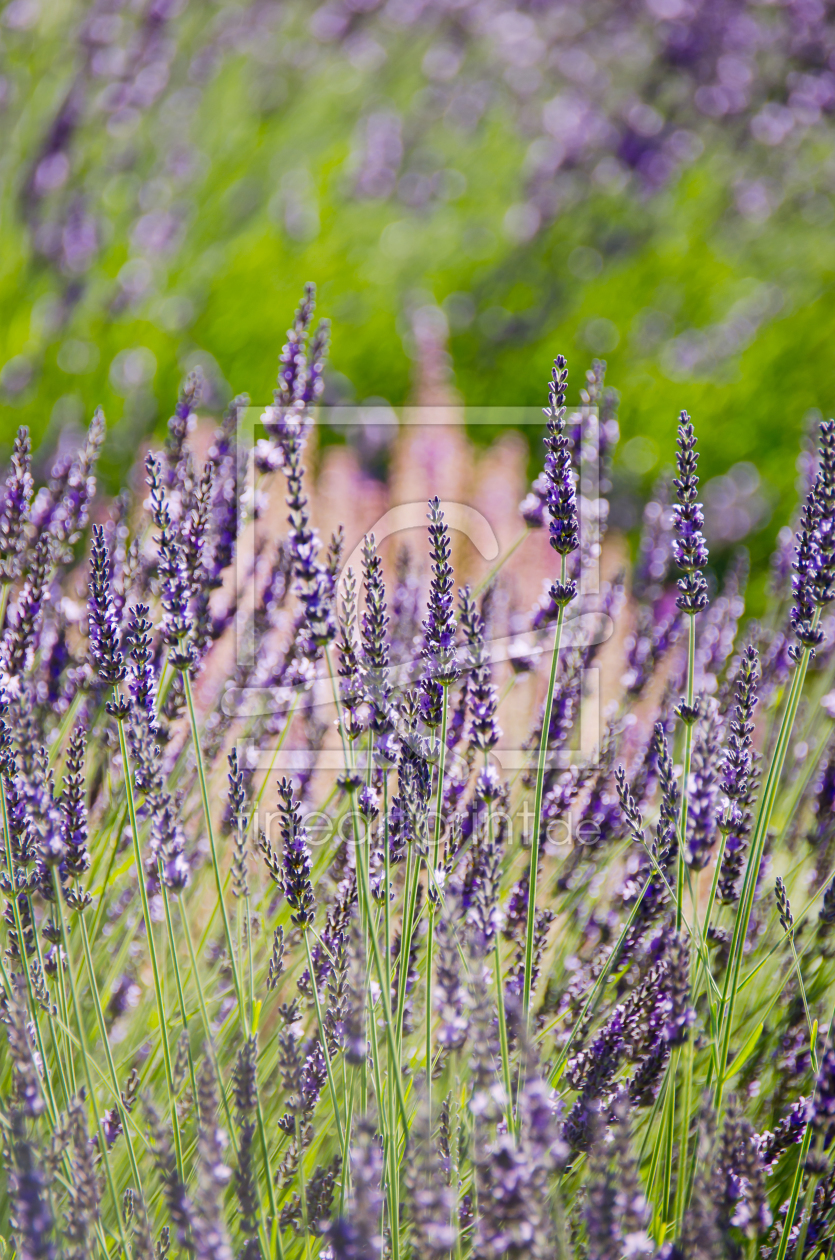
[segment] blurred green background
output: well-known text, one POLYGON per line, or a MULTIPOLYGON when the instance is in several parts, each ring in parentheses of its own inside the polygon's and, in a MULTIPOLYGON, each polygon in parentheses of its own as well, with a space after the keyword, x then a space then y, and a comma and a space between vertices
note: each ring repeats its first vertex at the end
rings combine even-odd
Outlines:
POLYGON ((467 404, 540 404, 554 353, 568 355, 574 391, 594 354, 608 359, 608 381, 621 392, 620 523, 634 526, 641 499, 672 454, 676 414, 685 407, 697 423, 706 480, 733 470, 711 493, 721 549, 745 537, 759 572, 792 507, 799 442, 815 415, 835 408, 833 355, 833 39, 826 5, 799 20, 795 6, 655 0, 649 4, 424 4, 417 0, 232 5, 11 0, 0 11, 2 170, 0 237, 0 442, 7 449, 19 423, 29 424, 45 458, 102 403, 110 426, 102 472, 113 489, 123 479, 144 436, 164 425, 185 371, 202 362, 212 410, 243 389, 258 403, 270 401, 279 349, 304 280, 319 284, 319 311, 334 323, 328 400, 383 398, 396 405, 414 396, 414 312, 439 307, 446 317, 451 384, 467 404))

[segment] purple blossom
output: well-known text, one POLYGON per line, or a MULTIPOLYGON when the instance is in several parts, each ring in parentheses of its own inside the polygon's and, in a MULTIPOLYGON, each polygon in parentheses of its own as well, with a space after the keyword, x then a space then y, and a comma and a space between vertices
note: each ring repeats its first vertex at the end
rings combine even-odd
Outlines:
POLYGON ((84 773, 86 734, 84 728, 79 726, 73 731, 67 754, 64 787, 60 800, 62 819, 62 837, 65 848, 65 856, 62 871, 75 879, 81 878, 89 868, 91 860, 88 845, 88 822, 84 773))
POLYGON ((128 687, 134 703, 136 712, 142 715, 152 733, 156 731, 156 697, 157 687, 151 638, 152 624, 148 618, 149 605, 137 603, 131 611, 125 636, 125 644, 129 658, 127 669, 128 687))
POLYGON ((86 440, 81 452, 62 471, 58 478, 53 480, 47 502, 46 518, 36 521, 38 531, 48 528, 51 537, 53 554, 57 563, 68 563, 72 558, 72 551, 86 525, 96 485, 94 471, 104 441, 106 430, 104 412, 97 407, 90 424, 86 440))
POLYGON ((25 540, 25 530, 29 517, 33 488, 33 479, 31 473, 31 444, 28 427, 23 426, 17 432, 12 453, 11 470, 7 479, 0 517, 0 583, 7 584, 16 580, 20 573, 25 540))
POLYGON ((817 475, 804 501, 793 566, 792 592, 795 601, 791 614, 791 624, 800 646, 788 649, 792 658, 799 661, 803 648, 813 651, 824 641, 824 632, 817 624, 817 609, 830 602, 835 595, 835 421, 822 421, 819 430, 819 459, 817 475))
POLYGON ((697 502, 699 479, 696 473, 698 458, 694 428, 687 413, 682 411, 679 418, 676 461, 678 475, 674 480, 677 502, 673 505, 674 521, 673 553, 677 565, 685 574, 677 583, 679 593, 676 602, 680 610, 691 616, 707 606, 707 583, 701 571, 708 563, 708 551, 702 532, 704 521, 702 505, 697 502))
POLYGON ((365 696, 371 708, 371 727, 377 736, 386 736, 393 727, 390 678, 390 647, 388 635, 389 619, 382 570, 382 561, 376 548, 376 541, 373 533, 363 538, 363 581, 365 593, 365 608, 363 612, 361 626, 362 661, 365 684, 365 696))
MULTIPOLYGON (((547 418, 548 437, 544 440, 547 452, 544 471, 547 482, 547 502, 550 519, 549 529, 551 546, 560 556, 565 557, 577 548, 579 540, 579 526, 570 441, 566 435, 565 395, 567 379, 566 359, 561 355, 555 360, 549 387, 549 406, 543 410, 547 418)), ((558 606, 567 603, 576 596, 576 584, 571 581, 564 583, 557 581, 551 586, 551 596, 558 606)))
POLYGON ((159 864, 163 882, 168 889, 176 894, 182 892, 190 881, 190 868, 185 853, 185 835, 173 801, 170 796, 164 795, 161 800, 154 803, 152 822, 150 852, 159 864))
MULTIPOLYGON (((429 502, 429 528, 432 563, 432 574, 427 614, 423 622, 424 642, 422 653, 426 671, 424 691, 433 700, 427 702, 424 718, 431 707, 434 715, 434 703, 441 687, 448 686, 457 679, 459 672, 457 663, 455 638, 456 624, 453 608, 453 574, 450 562, 451 547, 448 528, 438 497, 429 502)), ((434 716, 429 724, 437 726, 434 716)))
POLYGON ((498 698, 496 689, 492 682, 489 652, 485 645, 485 624, 468 586, 459 592, 461 625, 466 644, 467 700, 470 712, 467 736, 470 747, 486 753, 497 744, 501 736, 501 729, 496 720, 498 698))
POLYGON ((161 460, 149 454, 145 463, 147 484, 149 488, 152 517, 159 532, 154 539, 158 547, 157 567, 163 616, 163 637, 170 647, 177 649, 193 629, 189 606, 191 596, 190 577, 186 564, 184 549, 180 546, 163 485, 161 460))
POLYGON ((716 802, 719 788, 718 777, 721 723, 716 702, 710 699, 706 706, 706 711, 697 728, 692 757, 691 783, 688 798, 687 832, 685 850, 685 861, 693 870, 701 870, 708 864, 716 830, 716 802))
POLYGON ((294 799, 292 783, 284 777, 278 784, 279 799, 282 827, 284 877, 284 894, 293 912, 290 919, 297 926, 305 930, 313 921, 315 910, 315 901, 311 881, 311 864, 306 832, 301 822, 299 803, 294 799))
POLYGON ((759 657, 755 647, 748 646, 742 656, 736 681, 736 703, 730 723, 728 743, 723 755, 720 788, 726 798, 717 820, 719 827, 726 835, 719 885, 720 898, 727 902, 736 900, 736 884, 741 873, 744 856, 753 821, 752 809, 757 780, 755 771, 753 746, 754 714, 758 701, 759 657))
POLYGON ((288 542, 296 591, 303 608, 302 622, 299 628, 298 647, 299 654, 312 660, 318 658, 322 648, 333 640, 337 634, 335 575, 338 564, 338 552, 333 544, 328 562, 324 563, 319 559, 321 544, 317 531, 310 526, 308 500, 303 488, 304 469, 301 464, 302 440, 298 433, 291 431, 283 439, 284 462, 283 469, 287 482, 290 531, 288 542))
POLYGON ((328 1226, 326 1232, 334 1260, 382 1260, 384 1240, 380 1232, 381 1211, 383 1202, 381 1190, 383 1156, 381 1147, 372 1128, 367 1122, 361 1121, 357 1127, 357 1134, 350 1149, 352 1195, 349 1216, 338 1218, 328 1226))
POLYGON ((101 679, 113 686, 124 680, 127 674, 122 651, 119 645, 119 630, 114 609, 109 566, 109 556, 101 526, 94 526, 91 565, 90 593, 88 601, 90 655, 92 664, 101 679))
POLYGON ((19 694, 22 678, 31 670, 35 647, 35 640, 43 619, 43 603, 52 566, 51 542, 48 534, 41 533, 36 542, 27 577, 19 597, 8 618, 8 622, 0 647, 0 685, 7 696, 19 694))
POLYGON ((202 370, 198 368, 188 374, 185 383, 180 390, 175 410, 168 423, 168 435, 166 439, 165 452, 168 468, 166 482, 170 489, 177 483, 179 469, 185 453, 186 438, 195 421, 194 409, 199 404, 203 390, 203 377, 202 370))

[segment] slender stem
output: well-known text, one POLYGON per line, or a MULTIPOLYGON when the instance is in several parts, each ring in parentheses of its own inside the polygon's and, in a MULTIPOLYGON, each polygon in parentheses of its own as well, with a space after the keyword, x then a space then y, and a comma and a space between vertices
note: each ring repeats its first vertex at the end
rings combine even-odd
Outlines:
POLYGON ((162 986, 153 932, 153 927, 145 883, 144 867, 139 841, 139 833, 124 724, 121 720, 117 721, 133 843, 137 882, 139 889, 153 975, 163 1053, 179 1176, 184 1181, 182 1145, 175 1102, 175 1095, 162 986))
POLYGON ((676 1082, 677 1072, 680 1055, 680 1046, 674 1050, 670 1068, 670 1073, 667 1100, 667 1121, 664 1157, 664 1177, 662 1189, 662 1204, 665 1219, 669 1213, 674 1157, 674 1143, 676 1092, 676 1082))
MULTIPOLYGON (((561 642, 565 608, 561 605, 558 614, 549 680, 543 715, 536 778, 533 829, 531 845, 525 952, 525 964, 523 994, 523 1011, 525 1019, 529 1022, 531 996, 537 886, 543 794, 551 718, 561 642)), ((561 556, 561 583, 565 585, 566 571, 566 556, 561 556)))
POLYGON ((302 1231, 302 1235, 305 1241, 305 1256, 309 1255, 309 1237, 307 1203, 305 1179, 303 1164, 304 1153, 301 1138, 300 1122, 298 1112, 295 1116, 295 1129, 298 1154, 298 1169, 299 1191, 302 1231))
POLYGON ((340 1178, 339 1215, 342 1216, 344 1212, 345 1196, 349 1171, 350 1139, 352 1125, 356 1074, 352 1069, 350 1077, 350 1087, 347 1092, 347 1101, 346 1120, 341 1149, 342 1163, 342 1174, 340 1178))
MULTIPOLYGON (((51 1009, 47 1009, 47 1014, 55 1055, 57 1067, 65 1097, 69 1100, 68 1083, 64 1070, 58 1034, 52 1014, 51 1009)), ((33 934, 40 973, 43 983, 47 983, 40 938, 35 918, 31 895, 28 898, 30 918, 33 926, 33 934)), ((38 1025, 38 1037, 42 1036, 38 1025)))
MULTIPOLYGON (((443 788, 445 768, 449 698, 449 684, 444 684, 442 690, 442 706, 441 729, 438 758, 438 773, 435 808, 434 829, 431 875, 438 871, 440 851, 440 838, 442 826, 443 788)), ((427 1106, 429 1110, 429 1125, 431 1130, 432 1071, 432 983, 434 944, 434 910, 430 900, 428 907, 428 925, 426 963, 426 1025, 425 1029, 427 1106)))
POLYGON ((684 1088, 681 1100, 680 1131, 675 1202, 675 1237, 680 1238, 683 1219, 687 1204, 687 1189, 688 1145, 692 1098, 694 1047, 694 1036, 691 1029, 684 1052, 685 1059, 684 1072, 684 1088))
MULTIPOLYGON (((793 958, 799 987, 809 1030, 811 1038, 814 1029, 814 1025, 811 1016, 799 958, 797 954, 793 932, 790 936, 790 945, 793 958)), ((810 1044, 812 1065, 816 1076, 818 1072, 818 1064, 815 1044, 812 1040, 810 1044)))
POLYGON ((396 1034, 398 1047, 402 1046, 406 991, 408 980, 408 970, 418 886, 418 879, 414 859, 414 843, 407 840, 407 863, 404 890, 404 915, 401 927, 401 937, 398 964, 398 996, 396 1022, 396 1034))
MULTIPOLYGON (((397 1093, 398 1104, 404 1131, 404 1136, 407 1142, 409 1129, 401 1078, 399 1060, 396 1052, 390 998, 390 990, 386 987, 384 970, 381 959, 377 937, 372 924, 372 929, 369 936, 375 968, 381 990, 388 1051, 393 1068, 393 1072, 397 1093)), ((362 878, 362 892, 366 905, 370 906, 371 899, 366 866, 361 860, 356 864, 362 878)))
POLYGON ((500 942, 500 935, 496 931, 494 941, 494 969, 502 1070, 502 1077, 506 1100, 506 1117, 507 1129, 510 1134, 514 1131, 513 1120, 513 1107, 510 1064, 506 1017, 504 1000, 503 981, 500 942))
POLYGON ((102 889, 96 909, 90 934, 91 940, 96 940, 101 919, 103 915, 106 902, 106 894, 108 890, 111 872, 118 852, 125 818, 128 813, 126 809, 116 830, 102 885, 102 889))
POLYGON ((132 1139, 129 1130, 129 1114, 122 1102, 120 1087, 113 1059, 97 985, 83 911, 78 911, 78 919, 92 995, 100 1034, 104 1048, 117 1107, 120 1117, 137 1190, 142 1194, 142 1185, 132 1139))
POLYGON ((65 1030, 63 1034, 65 1056, 67 1061, 71 1086, 73 1095, 77 1093, 77 1084, 75 1074, 75 1068, 70 1037, 66 1030, 69 1026, 69 1011, 64 980, 64 968, 59 945, 56 972, 58 983, 58 989, 61 1017, 65 1030))
POLYGON ((325 1062, 330 1093, 333 1107, 338 1139, 341 1146, 343 1141, 343 1129, 330 1054, 327 1044, 314 966, 308 933, 304 930, 302 934, 304 938, 308 962, 311 988, 313 993, 318 1027, 325 1062))
MULTIPOLYGON (((37 1002, 34 993, 26 946, 26 941, 19 905, 16 875, 14 864, 5 788, 2 774, 0 774, 0 803, 2 807, 6 858, 11 891, 10 899, 17 934, 19 958, 24 972, 31 1014, 44 1073, 44 1079, 53 1115, 57 1117, 57 1111, 40 1024, 37 1002)), ((37 942, 37 926, 31 913, 33 935, 37 942)), ((56 1036, 53 1025, 53 1041, 56 1036)), ((57 1040, 55 1046, 57 1056, 57 1040)), ((14 991, 9 987, 9 993, 14 991)))
MULTIPOLYGON (((802 1185, 812 1133, 812 1126, 807 1123, 800 1148, 799 1155, 788 1206, 785 1216, 776 1260, 785 1260, 786 1255, 792 1232, 797 1205, 802 1185)), ((796 1250, 795 1254, 802 1255, 803 1253, 796 1250)))
MULTIPOLYGON (((494 938, 494 974, 502 1067, 502 1076, 506 1100, 506 1120, 508 1132, 513 1132, 513 1112, 511 1076, 504 995, 500 935, 496 932, 494 938)), ((489 838, 492 845, 493 838, 492 803, 487 801, 487 821, 489 838)), ((485 752, 485 766, 488 762, 488 754, 485 752)))
POLYGON ((392 1246, 392 1260, 399 1259, 399 1230, 394 1226, 397 1219, 397 1197, 394 1187, 398 1175, 395 1146, 396 1140, 394 1128, 389 1124, 390 1113, 386 1105, 386 1094, 382 1081, 376 1019, 372 1008, 369 1024, 371 1041, 371 1054, 381 1131, 384 1149, 385 1187, 389 1213, 390 1235, 392 1246))
POLYGON ((130 1255, 121 1206, 114 1182, 106 1138, 101 1123, 88 1058, 88 1050, 83 1020, 76 986, 72 961, 69 953, 61 890, 57 869, 53 866, 52 875, 58 909, 59 923, 63 947, 67 958, 67 969, 81 1048, 83 1062, 96 1131, 96 1135, 104 1164, 106 1179, 115 1210, 119 1233, 125 1257, 130 1255))
POLYGON ((604 985, 615 966, 627 936, 637 918, 644 897, 652 881, 648 878, 631 909, 630 914, 615 945, 588 996, 578 1018, 575 1023, 551 1075, 551 1085, 555 1084, 568 1057, 576 1033, 585 1026, 586 1017, 591 1007, 598 999, 604 985))
POLYGON ((248 1031, 245 1009, 230 925, 223 895, 223 883, 221 877, 210 807, 207 782, 203 760, 190 677, 187 670, 183 670, 182 675, 190 721, 192 738, 196 760, 207 833, 209 840, 219 908, 221 912, 235 990, 245 1035, 248 1031))
MULTIPOLYGON (((680 932, 682 923, 684 882, 684 872, 686 856, 687 835, 688 791, 692 751, 692 723, 688 721, 685 727, 685 742, 682 781, 682 796, 679 831, 679 856, 677 873, 676 920, 676 931, 680 932)), ((689 708, 693 708, 695 664, 695 614, 690 614, 689 619, 689 642, 686 704, 689 708)))
POLYGON ((513 542, 485 576, 474 588, 473 594, 476 598, 489 585, 504 566, 512 557, 531 531, 531 527, 526 525, 513 542))
MULTIPOLYGON (((170 952, 173 964, 182 1024, 187 1037, 188 1060, 193 1094, 193 1098, 197 1101, 198 1095, 197 1085, 191 1046, 188 1037, 188 1020, 173 928, 168 890, 163 877, 163 863, 161 857, 159 862, 160 884, 162 892, 166 921, 170 952)), ((219 1076, 217 1078, 221 1094, 225 1098, 222 1080, 219 1076)))
MULTIPOLYGON (((211 814, 207 783, 190 677, 187 670, 183 670, 182 674, 201 792, 205 822, 209 841, 217 895, 217 904, 221 912, 238 1008, 238 1015, 243 1035, 248 1036, 250 1031, 228 916, 223 893, 223 887, 211 814)), ((267 1183, 272 1217, 277 1220, 276 1202, 261 1100, 259 1094, 257 1106, 257 1117, 260 1141, 267 1174, 267 1183)), ((277 1237, 280 1248, 280 1232, 277 1237)))
MULTIPOLYGON (((740 905, 735 921, 720 1013, 724 1018, 722 1041, 719 1056, 719 1075, 717 1079, 715 1105, 716 1113, 720 1113, 724 1086, 725 1069, 733 1026, 733 1016, 745 943, 752 910, 757 876, 793 727, 810 658, 810 649, 804 648, 796 670, 756 820, 740 900, 740 905)), ((820 609, 816 607, 813 625, 819 620, 820 609)))

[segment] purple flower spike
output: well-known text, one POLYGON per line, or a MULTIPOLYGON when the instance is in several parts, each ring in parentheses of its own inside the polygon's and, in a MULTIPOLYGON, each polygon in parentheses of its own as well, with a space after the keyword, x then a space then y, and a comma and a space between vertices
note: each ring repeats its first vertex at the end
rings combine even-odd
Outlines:
POLYGON ((674 480, 677 502, 673 505, 674 521, 673 553, 677 564, 685 576, 678 581, 679 596, 676 601, 678 607, 689 616, 707 607, 707 583, 701 571, 708 563, 708 551, 702 532, 704 521, 702 506, 696 500, 699 482, 696 472, 698 461, 694 428, 686 411, 681 411, 679 419, 676 462, 678 475, 674 480))
POLYGON ((491 680, 490 654, 485 644, 485 623, 468 586, 459 592, 461 625, 465 636, 469 671, 467 682, 467 695, 470 711, 470 720, 467 734, 470 747, 485 752, 495 747, 501 736, 501 729, 496 720, 498 701, 497 691, 491 680))
POLYGON ((15 439, 11 462, 11 471, 7 481, 0 520, 0 583, 7 584, 16 580, 20 573, 22 555, 25 544, 25 528, 29 517, 33 488, 33 479, 31 473, 31 443, 28 429, 24 426, 19 429, 15 439))
POLYGON ((425 719, 429 725, 437 725, 440 719, 437 702, 440 687, 451 685, 458 677, 455 640, 456 624, 453 608, 453 574, 450 558, 451 549, 449 532, 437 497, 429 502, 429 527, 432 561, 432 577, 426 618, 423 622, 424 634, 424 645, 422 653, 426 669, 424 690, 426 694, 425 719))
POLYGON ((306 831, 301 822, 299 803, 294 799, 292 783, 285 778, 278 782, 279 802, 282 824, 284 879, 284 893, 293 912, 291 919, 296 926, 305 929, 313 922, 315 911, 315 902, 311 880, 311 863, 306 831))
POLYGON ((551 547, 563 557, 576 549, 579 539, 576 497, 570 443, 565 431, 565 399, 568 370, 566 357, 558 355, 554 362, 549 389, 549 406, 543 410, 547 418, 548 436, 545 440, 546 450, 545 475, 547 482, 547 504, 551 522, 549 527, 551 547))
POLYGON ((111 685, 115 685, 124 680, 127 672, 119 642, 119 631, 113 604, 108 550, 104 540, 104 532, 102 526, 94 526, 91 565, 90 595, 88 601, 90 654, 92 663, 101 679, 111 685))
POLYGON ((819 433, 819 465, 817 475, 804 503, 793 565, 792 591, 794 599, 790 620, 800 647, 789 647, 789 656, 798 661, 804 649, 815 650, 824 640, 824 632, 816 623, 816 610, 835 598, 835 420, 821 422, 819 433))

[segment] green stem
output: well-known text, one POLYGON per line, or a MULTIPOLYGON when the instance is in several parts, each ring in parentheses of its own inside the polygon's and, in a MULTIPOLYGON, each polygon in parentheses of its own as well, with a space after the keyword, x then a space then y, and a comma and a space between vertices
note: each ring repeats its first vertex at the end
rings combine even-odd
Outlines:
MULTIPOLYGON (((735 921, 719 1016, 723 1018, 722 1042, 718 1058, 719 1070, 716 1089, 715 1108, 718 1115, 721 1110, 726 1065, 733 1025, 733 1016, 745 943, 752 910, 756 881, 781 775, 810 657, 810 650, 805 647, 797 667, 757 816, 740 899, 740 906, 735 921)), ((812 625, 819 621, 820 611, 817 607, 812 625)))
POLYGON ((104 1048, 117 1107, 120 1117, 137 1190, 142 1194, 142 1185, 132 1139, 129 1130, 129 1114, 122 1102, 120 1087, 113 1059, 96 980, 86 927, 83 917, 83 911, 78 911, 78 919, 92 995, 100 1034, 104 1048))
POLYGON ((341 1150, 342 1164, 340 1181, 339 1212, 340 1217, 344 1214, 345 1199, 350 1163, 350 1138, 352 1126, 355 1086, 355 1073, 352 1069, 350 1087, 347 1093, 347 1100, 346 1120, 341 1150))
MULTIPOLYGON (((372 924, 369 936, 375 968, 381 990, 388 1051, 395 1081, 398 1104, 406 1142, 408 1143, 408 1114, 406 1110, 399 1065, 394 1038, 390 996, 390 990, 385 986, 386 974, 382 964, 377 937, 372 924)), ((366 906, 370 906, 371 900, 367 871, 364 861, 358 860, 355 867, 361 873, 362 885, 362 893, 366 906)))
MULTIPOLYGON (((165 913, 170 952, 173 965, 182 1025, 187 1037, 187 1041, 189 1068, 193 1094, 193 1098, 197 1101, 198 1095, 197 1085, 191 1046, 188 1037, 188 1018, 186 1010, 183 988, 170 909, 170 904, 168 890, 163 877, 163 863, 160 857, 159 864, 159 875, 165 913)), ((216 1072, 216 1077, 224 1102, 226 1102, 222 1079, 216 1072)))
POLYGON ((407 863, 404 890, 404 915, 401 927, 401 937, 398 964, 398 995, 396 1025, 397 1046, 402 1046, 406 991, 410 950, 418 888, 418 879, 414 861, 414 844, 410 840, 407 844, 407 863))
POLYGON ((223 888, 211 814, 207 782, 203 760, 190 677, 187 670, 183 670, 182 674, 189 715, 192 738, 196 760, 206 826, 210 847, 218 901, 221 913, 239 1010, 244 1033, 248 1036, 248 1028, 242 992, 228 915, 223 895, 223 888))
POLYGON ((506 1017, 504 999, 500 941, 500 934, 496 932, 494 940, 494 968, 501 1057, 502 1065, 502 1076, 506 1100, 505 1106, 507 1129, 509 1133, 514 1132, 511 1076, 506 1017))
POLYGON ((343 1144, 343 1128, 330 1055, 326 1038, 315 972, 309 938, 309 934, 303 930, 302 934, 304 938, 307 956, 311 987, 313 994, 318 1028, 326 1066, 327 1076, 339 1142, 343 1144))
POLYGON ((586 1000, 584 1005, 551 1075, 551 1084, 555 1085, 567 1060, 575 1035, 584 1026, 587 1014, 592 1006, 597 1000, 616 963, 627 936, 638 916, 643 899, 652 881, 649 877, 631 909, 630 914, 612 951, 586 1000))
POLYGON ((687 1191, 688 1147, 692 1097, 694 1049, 694 1036, 691 1029, 685 1050, 684 1087, 681 1104, 678 1168, 675 1201, 675 1237, 680 1239, 684 1214, 687 1204, 687 1191))
POLYGON ((670 1202, 674 1149, 676 1086, 677 1071, 680 1057, 680 1047, 676 1047, 671 1063, 667 1099, 667 1119, 664 1161, 664 1179, 662 1189, 662 1203, 664 1218, 668 1217, 670 1202))
POLYGON ((81 1048, 83 1062, 95 1125, 96 1135, 103 1160, 108 1187, 113 1203, 123 1250, 125 1257, 130 1255, 121 1206, 114 1182, 107 1143, 98 1110, 97 1102, 88 1060, 88 1050, 83 1020, 75 981, 73 965, 69 952, 61 889, 57 869, 53 866, 52 871, 62 942, 67 961, 67 969, 81 1048))
MULTIPOLYGON (((434 911, 430 900, 428 908, 428 925, 426 963, 426 1025, 425 1032, 426 1054, 426 1087, 430 1129, 431 1123, 432 1077, 432 978, 434 947, 434 911)), ((443 785, 444 780, 449 700, 449 684, 444 684, 442 690, 442 707, 441 730, 438 759, 438 774, 435 810, 432 862, 432 873, 437 873, 440 853, 440 838, 442 825, 443 785)), ((408 966, 407 960, 403 966, 408 966)))
POLYGON ((175 1092, 168 1040, 168 1034, 161 979, 145 882, 145 876, 139 840, 139 831, 135 805, 124 723, 117 721, 133 843, 136 872, 136 881, 139 887, 154 983, 173 1130, 177 1163, 180 1179, 184 1180, 182 1145, 175 1103, 175 1092))
POLYGON ((787 1250, 792 1230, 808 1154, 812 1133, 811 1125, 807 1124, 802 1141, 787 1211, 785 1218, 776 1260, 785 1260, 787 1250))
MULTIPOLYGON (((53 1115, 57 1118, 57 1110, 40 1023, 38 1008, 33 989, 30 968, 27 956, 26 941, 19 906, 16 875, 13 857, 5 788, 2 776, 0 774, 0 801, 2 808, 6 857, 9 881, 12 891, 8 899, 11 903, 17 935, 19 957, 25 977, 30 1009, 43 1069, 46 1088, 53 1115)), ((33 934, 37 943, 37 926, 30 910, 33 934)), ((50 1021, 57 1056, 58 1050, 56 1036, 53 1023, 50 1016, 50 1021)), ((8 991, 11 995, 13 991, 10 987, 8 991)))
POLYGON ((376 1020, 372 1006, 369 1022, 373 1071, 377 1099, 379 1120, 384 1148, 385 1185, 389 1214, 390 1234, 392 1246, 392 1260, 399 1260, 399 1230, 394 1226, 397 1219, 397 1195, 394 1187, 398 1175, 395 1145, 396 1143, 395 1130, 389 1123, 389 1111, 386 1105, 386 1095, 382 1082, 376 1020))
MULTIPOLYGON (((525 962, 523 996, 523 1013, 527 1022, 530 1018, 530 1013, 537 887, 543 795, 550 727, 560 650, 565 608, 560 605, 555 633, 552 659, 543 717, 538 757, 535 793, 533 829, 531 845, 525 952, 525 962)), ((561 583, 565 585, 566 571, 566 556, 561 556, 561 583)))
POLYGON ((103 915, 106 902, 106 894, 108 890, 111 872, 118 852, 124 823, 128 811, 126 809, 116 830, 102 885, 99 903, 96 909, 90 934, 92 940, 96 940, 101 919, 103 915))
MULTIPOLYGON (((692 723, 688 721, 685 727, 685 742, 682 781, 682 796, 679 831, 679 856, 677 872, 676 931, 680 933, 682 922, 684 886, 684 876, 687 836, 688 790, 692 752, 692 723)), ((695 665, 695 613, 689 616, 689 641, 686 703, 691 710, 693 706, 695 665)))

